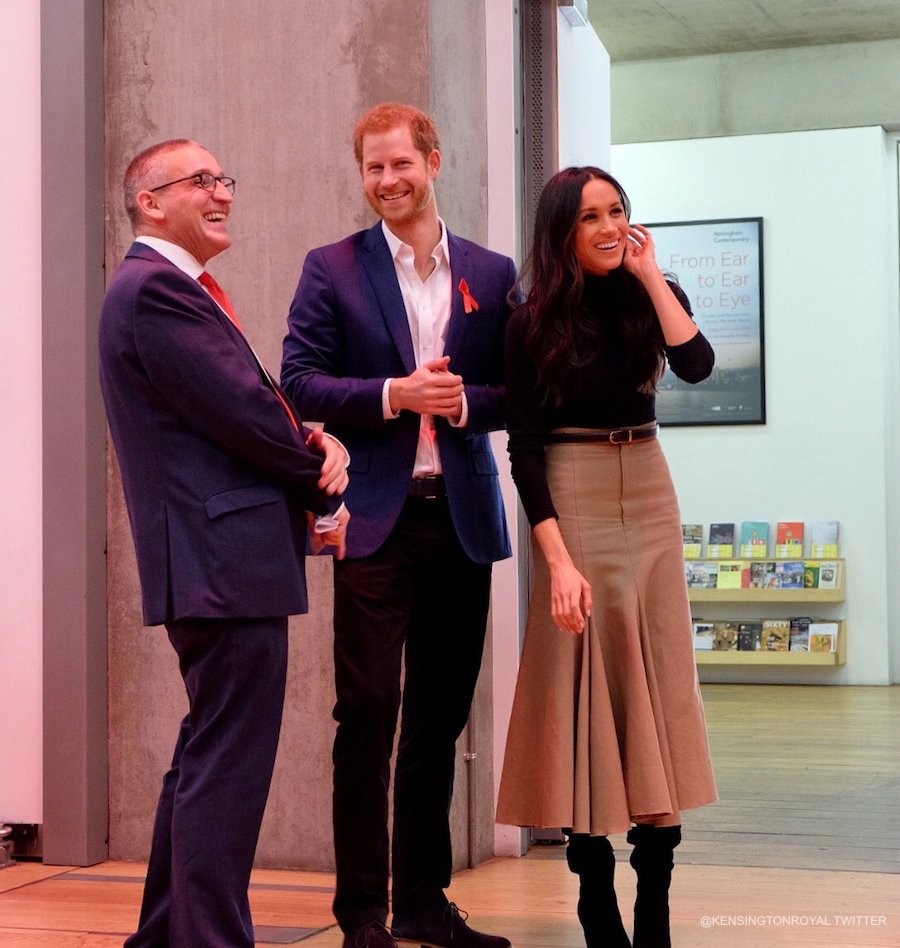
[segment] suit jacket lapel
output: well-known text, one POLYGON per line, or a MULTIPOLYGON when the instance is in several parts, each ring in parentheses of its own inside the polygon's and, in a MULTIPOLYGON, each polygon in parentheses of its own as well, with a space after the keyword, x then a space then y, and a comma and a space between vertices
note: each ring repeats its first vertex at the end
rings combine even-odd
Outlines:
POLYGON ((450 252, 451 278, 451 314, 444 354, 451 356, 451 372, 453 365, 453 358, 458 351, 469 319, 473 314, 465 314, 463 295, 459 288, 460 279, 465 279, 473 296, 477 297, 477 284, 472 269, 472 264, 468 253, 456 238, 448 231, 448 244, 450 252))
MULTIPOLYGON (((209 302, 209 309, 232 337, 237 340, 239 345, 251 355, 254 362, 261 370, 265 379, 269 382, 273 381, 270 375, 241 329, 236 326, 227 315, 212 298, 208 296, 209 302)), ((148 245, 135 241, 126 253, 126 257, 134 257, 150 260, 170 266, 176 273, 181 274, 187 281, 191 279, 188 275, 167 258, 148 245)))
POLYGON ((125 255, 125 258, 135 257, 163 263, 174 267, 175 265, 160 253, 148 245, 136 240, 131 245, 125 255))
POLYGON ((385 322, 398 350, 407 373, 411 374, 416 368, 415 356, 405 307, 396 274, 395 266, 379 222, 367 232, 363 239, 362 263, 367 273, 380 307, 385 322))

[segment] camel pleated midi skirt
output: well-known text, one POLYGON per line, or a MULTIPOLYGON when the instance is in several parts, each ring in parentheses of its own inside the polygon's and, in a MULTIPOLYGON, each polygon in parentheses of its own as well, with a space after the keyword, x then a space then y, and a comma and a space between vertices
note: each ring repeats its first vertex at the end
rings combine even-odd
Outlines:
POLYGON ((550 574, 538 544, 534 543, 534 581, 500 787, 497 822, 522 826, 571 828, 576 834, 605 835, 624 832, 635 822, 679 825, 682 812, 717 800, 694 656, 690 611, 685 579, 680 514, 667 463, 657 438, 618 445, 601 443, 551 444, 546 449, 547 476, 562 535, 575 565, 592 586, 593 611, 583 635, 559 631, 550 617, 550 574))

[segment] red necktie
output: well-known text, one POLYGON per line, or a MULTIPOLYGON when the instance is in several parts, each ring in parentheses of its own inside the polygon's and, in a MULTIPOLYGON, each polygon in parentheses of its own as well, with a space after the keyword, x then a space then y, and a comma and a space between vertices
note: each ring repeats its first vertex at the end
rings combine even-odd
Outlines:
POLYGON ((238 329, 242 329, 231 301, 227 294, 211 275, 205 271, 200 274, 198 281, 206 288, 214 300, 218 303, 238 329))
MULTIPOLYGON (((233 306, 227 294, 223 289, 207 271, 200 273, 198 280, 208 291, 210 295, 221 307, 238 330, 243 331, 233 306)), ((277 396, 294 428, 299 431, 299 425, 286 397, 278 385, 261 362, 252 347, 250 348, 259 366, 268 385, 277 396)))

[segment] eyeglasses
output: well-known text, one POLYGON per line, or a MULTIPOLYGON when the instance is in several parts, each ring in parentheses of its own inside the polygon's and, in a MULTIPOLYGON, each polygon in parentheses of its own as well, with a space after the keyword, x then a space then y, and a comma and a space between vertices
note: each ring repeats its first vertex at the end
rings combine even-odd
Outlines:
POLYGON ((148 190, 151 192, 155 192, 181 182, 187 181, 191 181, 197 186, 210 192, 214 192, 218 183, 220 183, 232 194, 234 194, 235 188, 235 179, 227 176, 216 176, 210 173, 202 172, 171 181, 148 190))

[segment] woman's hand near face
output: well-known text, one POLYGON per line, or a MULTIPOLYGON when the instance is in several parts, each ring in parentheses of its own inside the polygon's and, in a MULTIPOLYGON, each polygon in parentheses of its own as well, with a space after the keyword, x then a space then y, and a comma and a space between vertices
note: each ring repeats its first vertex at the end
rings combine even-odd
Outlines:
POLYGON ((672 346, 682 344, 690 340, 699 330, 675 296, 657 262, 655 244, 649 230, 642 225, 630 225, 629 230, 628 245, 623 260, 623 267, 641 282, 651 298, 667 345, 672 346))
POLYGON ((623 266, 646 285, 648 281, 656 277, 663 277, 656 258, 656 250, 652 235, 648 229, 642 225, 632 224, 629 229, 627 244, 623 259, 623 266))

